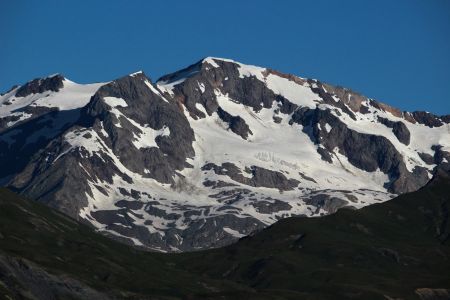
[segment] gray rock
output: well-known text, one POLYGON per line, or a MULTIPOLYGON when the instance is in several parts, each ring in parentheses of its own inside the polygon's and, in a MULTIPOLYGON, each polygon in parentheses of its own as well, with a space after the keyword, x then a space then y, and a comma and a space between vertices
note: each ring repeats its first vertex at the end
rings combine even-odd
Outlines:
POLYGON ((202 170, 214 170, 215 173, 219 175, 225 175, 237 182, 250 186, 259 187, 275 188, 281 191, 287 190, 291 190, 298 186, 300 182, 294 179, 289 179, 283 174, 277 171, 270 170, 256 166, 250 166, 249 171, 253 178, 249 178, 242 175, 242 171, 236 166, 232 163, 224 163, 220 166, 216 165, 212 163, 208 163, 202 167, 202 170))
POLYGON ((42 93, 48 91, 52 91, 57 92, 63 87, 63 83, 64 77, 60 74, 42 79, 41 78, 35 79, 27 83, 18 89, 15 95, 17 97, 25 97, 31 94, 35 94, 42 93))
POLYGON ((439 127, 443 125, 443 123, 441 119, 440 119, 436 116, 430 113, 423 111, 416 111, 412 113, 414 120, 421 124, 423 124, 427 126, 432 128, 435 127, 439 127))
POLYGON ((419 157, 426 163, 429 165, 431 165, 435 163, 434 155, 433 157, 432 155, 425 153, 418 153, 419 157))
POLYGON ((416 190, 418 186, 423 186, 428 180, 428 173, 422 168, 416 168, 412 174, 407 169, 402 156, 387 138, 383 136, 366 134, 360 133, 349 128, 328 110, 302 108, 294 112, 292 116, 291 122, 303 125, 305 133, 308 134, 313 142, 324 147, 327 151, 323 150, 319 146, 318 151, 324 160, 331 161, 331 156, 327 154, 334 152, 334 148, 338 148, 340 153, 348 158, 349 162, 358 168, 370 172, 376 171, 378 169, 389 175, 391 181, 386 184, 388 189, 394 193, 402 193, 416 190), (326 132, 318 129, 315 125, 320 122, 325 122, 331 125, 333 129, 332 134, 326 132))
POLYGON ((219 106, 217 112, 220 118, 229 125, 229 129, 240 136, 244 139, 247 139, 248 136, 253 134, 252 133, 245 121, 239 116, 233 116, 231 115, 220 107, 219 106))
POLYGON ((317 210, 321 209, 325 210, 328 213, 332 213, 336 212, 339 208, 345 207, 348 203, 348 202, 339 198, 330 196, 331 195, 323 194, 316 194, 318 195, 313 195, 312 197, 305 199, 305 203, 309 205, 316 206, 317 210))
POLYGON ((400 142, 401 142, 406 145, 409 145, 410 141, 410 133, 408 129, 405 124, 401 121, 399 121, 395 122, 390 120, 389 119, 378 116, 378 121, 383 124, 392 129, 393 132, 400 142))
POLYGON ((281 201, 277 199, 273 199, 269 201, 260 200, 262 201, 256 201, 252 203, 252 204, 259 213, 266 214, 270 214, 281 211, 288 211, 293 208, 292 207, 292 206, 285 202, 281 201))

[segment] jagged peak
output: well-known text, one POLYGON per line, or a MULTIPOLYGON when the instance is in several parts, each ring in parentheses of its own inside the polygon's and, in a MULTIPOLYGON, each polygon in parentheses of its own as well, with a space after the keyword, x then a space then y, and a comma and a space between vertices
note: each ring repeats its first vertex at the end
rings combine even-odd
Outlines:
POLYGON ((33 94, 41 93, 48 90, 57 92, 64 86, 63 82, 68 80, 62 75, 58 73, 57 74, 53 74, 46 77, 40 78, 36 78, 28 82, 24 85, 19 88, 16 93, 16 97, 24 97, 33 94))
POLYGON ((236 61, 232 59, 215 57, 210 56, 199 60, 195 63, 188 66, 178 71, 163 76, 157 80, 157 84, 172 84, 176 82, 181 82, 203 70, 209 70, 210 67, 215 68, 220 68, 222 63, 231 63, 236 65, 239 71, 242 76, 256 76, 259 80, 264 80, 265 75, 264 74, 269 69, 253 65, 244 64, 240 62, 236 61))

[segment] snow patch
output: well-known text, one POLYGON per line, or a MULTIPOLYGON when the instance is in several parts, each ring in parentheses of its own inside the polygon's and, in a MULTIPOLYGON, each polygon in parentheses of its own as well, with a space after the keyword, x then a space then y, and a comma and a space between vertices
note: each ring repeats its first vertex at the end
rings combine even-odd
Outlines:
POLYGON ((224 227, 223 230, 234 237, 239 238, 241 238, 245 236, 246 235, 242 234, 239 232, 228 227, 224 227))
POLYGON ((125 100, 121 98, 113 97, 105 97, 103 98, 105 102, 105 103, 112 107, 126 107, 128 106, 125 100))
POLYGON ((273 91, 273 92, 282 96, 289 100, 291 102, 301 107, 315 108, 316 104, 315 100, 319 100, 319 96, 312 92, 311 87, 301 85, 295 82, 279 76, 271 74, 269 74, 266 79, 267 87, 273 91))
POLYGON ((134 146, 139 149, 144 148, 158 147, 155 140, 157 136, 168 136, 170 135, 170 131, 169 127, 164 126, 163 128, 159 130, 155 130, 151 128, 147 125, 143 127, 139 125, 139 129, 143 132, 142 133, 138 135, 134 134, 134 136, 135 140, 133 142, 134 146))

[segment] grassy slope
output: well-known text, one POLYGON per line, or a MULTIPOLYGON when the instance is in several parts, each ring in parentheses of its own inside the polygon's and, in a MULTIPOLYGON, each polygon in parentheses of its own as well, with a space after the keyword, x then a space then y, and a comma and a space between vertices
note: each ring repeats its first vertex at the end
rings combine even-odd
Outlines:
MULTIPOLYGON (((357 211, 344 209, 331 216, 319 218, 290 218, 281 221, 252 237, 244 238, 238 243, 225 248, 194 253, 174 254, 143 253, 94 233, 89 227, 80 224, 40 204, 20 199, 14 194, 6 190, 0 190, 0 254, 24 258, 55 274, 67 274, 101 291, 106 291, 110 294, 141 298, 145 295, 156 295, 163 299, 218 299, 220 295, 228 299, 340 299, 352 298, 365 299, 385 299, 384 295, 412 299, 418 299, 414 291, 418 288, 450 288, 450 258, 448 209, 450 204, 450 179, 445 173, 421 191, 401 196, 388 202, 371 206, 357 211)), ((5 289, 0 283, 0 293, 5 289)))

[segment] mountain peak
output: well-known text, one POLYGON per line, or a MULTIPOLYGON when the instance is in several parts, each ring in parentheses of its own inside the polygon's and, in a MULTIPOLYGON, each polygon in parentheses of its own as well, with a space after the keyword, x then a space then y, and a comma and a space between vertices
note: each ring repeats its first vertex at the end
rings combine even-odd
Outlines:
POLYGON ((38 94, 42 93, 46 91, 52 91, 56 92, 60 90, 64 86, 63 82, 66 80, 65 77, 60 74, 53 74, 43 78, 37 78, 32 80, 28 82, 24 85, 19 88, 16 93, 16 97, 25 97, 31 94, 38 94))
POLYGON ((219 67, 216 62, 216 61, 229 62, 238 64, 242 64, 238 62, 231 59, 223 58, 209 56, 204 58, 201 61, 201 63, 207 63, 217 67, 219 67))

